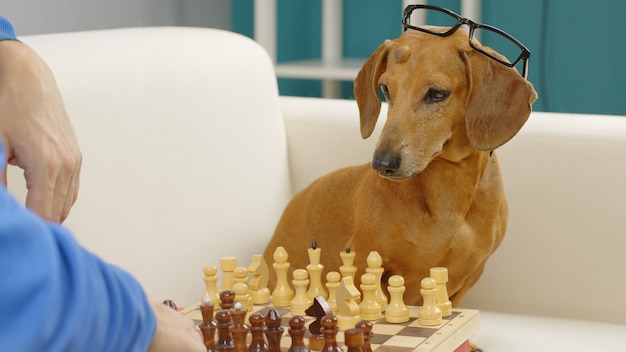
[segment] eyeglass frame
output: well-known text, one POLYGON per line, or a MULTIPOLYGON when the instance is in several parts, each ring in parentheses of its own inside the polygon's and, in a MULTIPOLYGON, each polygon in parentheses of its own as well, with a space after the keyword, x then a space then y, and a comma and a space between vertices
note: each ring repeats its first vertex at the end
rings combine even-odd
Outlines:
POLYGON ((472 48, 485 55, 509 67, 515 67, 521 59, 523 62, 522 72, 521 74, 524 79, 527 79, 528 73, 528 63, 530 55, 530 51, 519 41, 512 36, 496 27, 480 23, 475 22, 469 19, 465 18, 450 10, 436 6, 421 4, 409 5, 404 9, 402 21, 404 32, 408 29, 412 29, 442 37, 448 36, 452 34, 461 26, 465 24, 469 27, 469 44, 472 48), (520 55, 513 62, 509 62, 498 57, 477 46, 473 41, 474 30, 482 28, 496 33, 513 42, 521 51, 520 55), (409 24, 411 14, 416 9, 425 9, 434 10, 448 15, 457 19, 457 24, 453 26, 448 30, 444 32, 437 32, 409 24))

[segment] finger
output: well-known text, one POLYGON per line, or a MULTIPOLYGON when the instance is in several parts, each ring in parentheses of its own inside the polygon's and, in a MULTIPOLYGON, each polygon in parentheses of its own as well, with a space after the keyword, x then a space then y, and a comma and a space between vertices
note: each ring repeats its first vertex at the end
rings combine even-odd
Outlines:
POLYGON ((54 215, 54 200, 57 181, 57 172, 58 168, 54 167, 54 160, 41 161, 28 159, 24 164, 18 163, 17 165, 24 169, 24 176, 26 181, 27 193, 25 205, 28 208, 37 213, 43 218, 50 221, 58 221, 54 215), (36 168, 29 165, 43 165, 45 166, 36 168))
POLYGON ((53 187, 49 186, 41 185, 27 179, 27 188, 28 190, 25 203, 26 207, 37 213, 43 218, 50 221, 53 221, 53 206, 52 202, 54 191, 53 187))
POLYGON ((77 199, 79 190, 80 178, 80 172, 75 172, 69 185, 68 190, 63 207, 59 221, 60 223, 64 222, 67 218, 71 210, 77 199))
POLYGON ((0 176, 0 181, 6 188, 7 186, 7 168, 5 164, 4 167, 3 171, 0 176))
POLYGON ((78 196, 80 181, 81 160, 80 159, 71 165, 72 170, 69 181, 65 187, 62 180, 55 191, 55 195, 53 212, 54 216, 58 213, 58 221, 62 223, 66 219, 78 196), (65 192, 61 191, 65 188, 65 192))

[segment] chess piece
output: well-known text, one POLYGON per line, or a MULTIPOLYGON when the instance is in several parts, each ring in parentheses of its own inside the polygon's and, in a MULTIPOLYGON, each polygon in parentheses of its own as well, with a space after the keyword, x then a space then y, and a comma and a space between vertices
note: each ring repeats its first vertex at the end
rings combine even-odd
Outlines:
POLYGON ((248 287, 245 283, 241 283, 236 283, 233 287, 233 291, 235 294, 234 303, 239 303, 244 307, 245 307, 248 313, 243 321, 248 322, 248 318, 253 309, 252 297, 248 294, 248 287))
POLYGON ((442 324, 442 312, 436 304, 436 299, 437 291, 435 278, 427 277, 422 280, 420 292, 423 298, 423 304, 418 313, 418 324, 426 326, 432 326, 442 324))
POLYGON ((308 275, 307 271, 303 269, 296 269, 293 274, 294 279, 292 281, 293 285, 295 289, 295 294, 293 298, 290 302, 291 312, 292 315, 305 315, 305 310, 311 307, 312 301, 307 294, 307 288, 309 284, 308 275))
POLYGON ((236 302, 234 308, 230 312, 232 319, 232 323, 229 328, 230 333, 234 343, 234 347, 233 352, 248 352, 248 348, 246 342, 247 335, 249 331, 249 327, 244 323, 244 320, 248 311, 240 302, 236 302))
POLYGON ((381 307, 375 296, 376 286, 375 279, 375 275, 368 273, 366 273, 361 276, 361 283, 360 287, 363 295, 361 303, 359 305, 361 319, 369 321, 373 321, 378 320, 382 318, 382 314, 381 307))
POLYGON ((451 302, 449 299, 447 290, 448 274, 448 269, 444 267, 435 267, 430 269, 430 277, 436 281, 437 287, 436 303, 442 312, 442 317, 447 317, 451 315, 451 302))
POLYGON ((362 348, 363 352, 372 352, 371 344, 370 341, 373 337, 374 335, 372 331, 373 327, 373 323, 368 321, 360 321, 354 326, 357 328, 361 330, 362 330, 363 334, 364 342, 362 348))
POLYGON ((322 318, 321 325, 322 325, 321 330, 325 340, 324 345, 320 351, 321 352, 343 352, 343 350, 337 345, 336 336, 340 329, 337 327, 338 321, 336 316, 330 314, 322 318))
MULTIPOLYGON (((348 277, 352 277, 354 283, 355 276, 357 269, 353 263, 355 258, 356 253, 349 248, 346 248, 345 251, 341 252, 340 255, 343 265, 339 269, 340 273, 342 274, 342 278, 348 277)), ((361 296, 355 298, 356 303, 360 305, 361 296)))
POLYGON ((356 253, 349 248, 347 248, 343 251, 339 253, 341 258, 342 264, 339 269, 343 279, 344 278, 350 276, 354 278, 354 274, 356 273, 357 269, 353 263, 355 258, 356 253))
POLYGON ((268 344, 268 352, 281 352, 280 345, 280 341, 284 330, 281 325, 283 319, 277 309, 270 309, 265 317, 265 323, 266 327, 264 331, 267 338, 268 344))
POLYGON ((323 346, 324 342, 324 338, 320 331, 321 327, 321 319, 328 314, 332 314, 330 307, 326 301, 322 296, 318 296, 313 300, 313 304, 305 311, 306 315, 315 318, 315 320, 309 324, 309 330, 310 334, 309 339, 309 348, 316 351, 320 350, 323 346))
POLYGON ((252 261, 248 269, 248 273, 252 275, 249 286, 249 292, 252 298, 254 304, 262 305, 268 303, 270 300, 270 291, 267 287, 269 276, 269 269, 267 263, 262 255, 256 254, 252 256, 252 261))
POLYGON ((304 326, 305 322, 304 318, 301 316, 293 316, 289 321, 289 327, 288 332, 291 337, 292 341, 290 348, 289 347, 288 352, 310 352, 310 350, 304 343, 304 335, 306 331, 304 326))
POLYGON ((205 293, 200 308, 203 321, 204 323, 213 321, 214 304, 212 303, 208 294, 209 293, 205 293))
POLYGON ((178 308, 173 300, 169 299, 167 299, 162 301, 163 305, 164 305, 176 311, 178 311, 178 308))
POLYGON ((328 299, 328 294, 324 288, 321 278, 322 273, 324 266, 320 262, 321 253, 321 249, 317 247, 317 243, 314 239, 312 243, 312 248, 308 249, 309 262, 311 263, 306 266, 306 269, 308 272, 310 280, 310 285, 307 294, 311 300, 318 296, 322 296, 324 299, 328 299))
POLYGON ((213 321, 214 305, 211 301, 207 292, 205 295, 203 302, 200 306, 201 313, 203 322, 199 326, 202 334, 205 347, 208 352, 213 352, 217 351, 215 343, 215 333, 217 324, 213 321))
POLYGON ((328 304, 323 297, 319 296, 313 300, 313 304, 305 311, 306 315, 316 319, 309 325, 309 330, 312 334, 317 335, 321 334, 320 330, 321 326, 321 319, 325 316, 332 313, 332 312, 328 304))
POLYGON ((368 256, 366 260, 367 264, 365 271, 375 276, 376 289, 375 294, 376 299, 381 307, 381 312, 385 312, 388 300, 387 297, 382 289, 381 281, 382 279, 382 274, 384 273, 384 269, 382 266, 383 259, 377 251, 371 251, 368 256))
MULTIPOLYGON (((218 270, 216 266, 211 265, 209 266, 205 266, 203 270, 204 274, 203 280, 204 280, 206 288, 205 291, 209 296, 211 301, 214 305, 218 305, 220 300, 219 295, 217 288, 218 275, 217 274, 218 270)), ((201 302, 204 300, 201 298, 201 302)))
POLYGON ((287 261, 288 259, 288 255, 286 251, 283 247, 277 247, 273 255, 274 262, 273 267, 276 273, 276 285, 272 293, 272 302, 275 307, 288 307, 294 295, 294 293, 289 284, 287 276, 290 265, 287 261))
POLYGON ((220 264, 222 272, 222 282, 220 291, 231 290, 234 283, 234 270, 237 266, 236 261, 236 257, 232 256, 222 257, 220 260, 220 264))
POLYGON ((404 279, 401 275, 392 275, 388 281, 388 290, 390 295, 390 299, 385 314, 385 321, 391 323, 403 323, 409 321, 409 311, 403 299, 403 295, 405 290, 404 279))
POLYGON ((255 313, 249 316, 250 326, 250 330, 252 339, 249 347, 247 352, 268 352, 269 348, 266 342, 265 342, 263 330, 264 330, 264 323, 265 317, 260 313, 255 313))
POLYGON ((338 327, 342 332, 355 326, 356 323, 361 320, 359 307, 354 298, 361 295, 354 285, 352 276, 345 277, 341 279, 341 283, 337 292, 337 297, 338 315, 337 313, 338 327))
POLYGON ((231 337, 230 330, 230 326, 232 322, 231 315, 230 311, 226 309, 220 309, 215 314, 215 318, 217 321, 217 327, 218 337, 216 345, 216 351, 234 351, 234 342, 231 337))
POLYGON ((344 334, 345 338, 345 343, 348 348, 348 352, 361 352, 363 351, 362 347, 364 343, 364 338, 362 330, 356 328, 346 330, 344 334))
POLYGON ((234 303, 235 297, 236 295, 234 291, 230 290, 225 290, 221 292, 220 293, 220 301, 219 306, 220 304, 221 309, 230 309, 234 307, 234 303))
POLYGON ((329 294, 327 301, 331 309, 332 313, 336 315, 338 311, 336 296, 337 291, 340 285, 341 277, 340 273, 335 271, 327 272, 326 279, 327 280, 326 284, 329 294))
POLYGON ((237 266, 233 271, 233 277, 234 275, 233 281, 233 285, 239 283, 243 283, 247 285, 249 280, 248 276, 248 272, 247 268, 241 266, 237 266))

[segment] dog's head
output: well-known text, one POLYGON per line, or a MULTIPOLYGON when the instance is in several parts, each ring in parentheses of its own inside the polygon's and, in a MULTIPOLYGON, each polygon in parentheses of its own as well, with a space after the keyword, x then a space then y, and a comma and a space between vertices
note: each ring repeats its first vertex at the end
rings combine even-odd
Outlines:
POLYGON ((372 166, 380 175, 393 179, 402 179, 421 173, 435 157, 455 161, 465 158, 470 148, 490 152, 505 143, 517 133, 529 116, 532 102, 538 97, 532 86, 513 68, 508 67, 475 50, 468 44, 468 33, 460 29, 447 38, 412 30, 405 31, 398 39, 385 41, 365 63, 354 82, 355 97, 360 111, 361 133, 363 138, 369 137, 373 131, 380 111, 379 88, 389 104, 388 116, 373 157, 372 166))

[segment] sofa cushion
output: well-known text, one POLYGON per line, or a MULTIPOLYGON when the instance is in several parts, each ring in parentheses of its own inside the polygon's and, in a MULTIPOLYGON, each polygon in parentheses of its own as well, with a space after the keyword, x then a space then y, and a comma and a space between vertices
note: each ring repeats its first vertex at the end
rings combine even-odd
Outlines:
POLYGON ((472 339, 484 352, 525 352, 529 351, 542 352, 571 351, 624 351, 626 344, 626 326, 581 320, 553 318, 536 316, 499 313, 490 311, 480 311, 480 329, 472 339))

